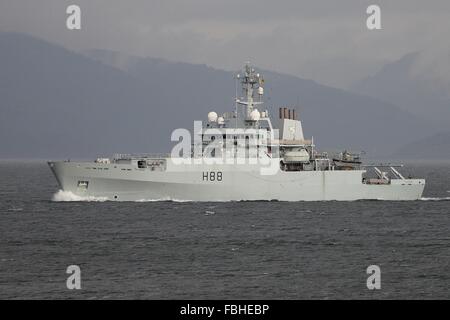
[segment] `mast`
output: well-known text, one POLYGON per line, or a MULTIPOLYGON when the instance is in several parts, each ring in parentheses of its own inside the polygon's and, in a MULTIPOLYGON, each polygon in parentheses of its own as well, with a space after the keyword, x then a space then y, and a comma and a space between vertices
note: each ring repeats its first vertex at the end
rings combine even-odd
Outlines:
POLYGON ((263 82, 262 76, 258 73, 256 73, 254 68, 253 68, 247 63, 244 68, 244 72, 242 76, 238 74, 237 77, 238 79, 242 77, 241 84, 244 95, 246 100, 242 101, 236 98, 236 103, 245 106, 245 110, 244 115, 245 120, 251 120, 251 114, 254 109, 255 111, 255 106, 263 103, 262 98, 263 90, 262 86, 263 82), (259 96, 259 101, 255 101, 255 89, 258 89, 257 93, 259 96))

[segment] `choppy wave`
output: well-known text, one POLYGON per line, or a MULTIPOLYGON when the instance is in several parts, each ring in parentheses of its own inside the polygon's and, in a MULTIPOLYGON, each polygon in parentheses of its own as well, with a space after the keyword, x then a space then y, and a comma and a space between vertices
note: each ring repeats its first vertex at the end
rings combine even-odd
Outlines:
POLYGON ((426 201, 449 201, 450 199, 450 197, 423 197, 419 200, 426 201))
POLYGON ((10 208, 6 211, 15 212, 23 211, 23 208, 19 207, 14 207, 10 208))
POLYGON ((73 192, 60 190, 58 192, 54 194, 52 200, 58 202, 69 202, 76 201, 97 202, 101 202, 106 201, 109 199, 106 197, 82 196, 77 195, 73 193, 73 192))

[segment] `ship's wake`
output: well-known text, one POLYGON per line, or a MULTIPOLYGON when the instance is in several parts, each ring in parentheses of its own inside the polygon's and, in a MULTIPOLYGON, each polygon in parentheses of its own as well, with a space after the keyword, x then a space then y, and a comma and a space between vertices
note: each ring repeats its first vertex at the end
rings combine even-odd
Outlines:
POLYGON ((133 201, 131 202, 181 202, 179 203, 188 202, 194 202, 196 201, 188 200, 175 199, 168 197, 163 197, 165 198, 153 199, 141 199, 133 201))
POLYGON ((68 191, 60 190, 54 194, 52 200, 52 201, 59 202, 71 202, 76 201, 95 202, 101 202, 106 201, 109 199, 106 197, 82 196, 77 195, 72 192, 68 191))
MULTIPOLYGON (((83 196, 77 195, 70 191, 60 190, 54 194, 51 201, 60 202, 98 202, 113 201, 107 197, 83 196)), ((169 197, 166 197, 158 199, 142 199, 130 201, 113 200, 116 202, 193 202, 190 200, 183 200, 173 199, 169 197)))
POLYGON ((450 197, 424 197, 420 198, 420 200, 425 201, 450 201, 450 197))

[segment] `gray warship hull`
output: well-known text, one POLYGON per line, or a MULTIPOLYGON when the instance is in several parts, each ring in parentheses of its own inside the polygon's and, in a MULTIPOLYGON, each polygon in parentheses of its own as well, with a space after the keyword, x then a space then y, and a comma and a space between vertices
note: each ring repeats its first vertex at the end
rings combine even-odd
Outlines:
POLYGON ((393 179, 384 184, 371 184, 364 182, 363 174, 366 170, 336 171, 332 170, 314 171, 297 171, 287 172, 280 170, 271 175, 261 175, 260 165, 173 165, 168 160, 164 169, 160 171, 149 168, 138 168, 135 163, 124 164, 114 163, 105 164, 90 162, 75 162, 62 161, 48 163, 62 190, 87 199, 92 197, 112 201, 150 201, 154 200, 193 201, 256 201, 260 200, 297 201, 322 201, 326 200, 351 201, 364 199, 383 200, 416 200, 421 198, 425 184, 425 179, 393 179))

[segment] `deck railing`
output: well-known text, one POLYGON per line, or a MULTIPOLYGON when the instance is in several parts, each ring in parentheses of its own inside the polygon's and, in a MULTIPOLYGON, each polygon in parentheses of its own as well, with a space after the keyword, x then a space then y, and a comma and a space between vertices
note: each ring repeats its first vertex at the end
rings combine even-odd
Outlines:
POLYGON ((144 153, 142 154, 114 154, 113 158, 116 160, 121 160, 140 159, 159 159, 170 158, 170 153, 144 153))

